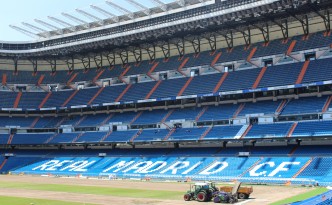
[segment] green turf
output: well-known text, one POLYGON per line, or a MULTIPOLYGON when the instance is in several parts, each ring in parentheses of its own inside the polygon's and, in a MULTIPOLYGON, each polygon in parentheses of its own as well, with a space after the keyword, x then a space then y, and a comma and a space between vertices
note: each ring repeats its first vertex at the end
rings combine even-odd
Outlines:
POLYGON ((302 201, 310 198, 316 196, 325 192, 329 190, 323 187, 318 187, 320 188, 316 188, 313 190, 311 190, 302 194, 295 196, 282 200, 269 204, 272 205, 281 205, 295 202, 300 201, 302 201))
POLYGON ((140 189, 120 188, 105 187, 91 186, 66 185, 54 184, 43 184, 25 183, 11 182, 1 183, 0 186, 2 188, 9 188, 22 189, 33 190, 54 191, 61 192, 76 193, 87 194, 104 195, 124 197, 144 198, 163 199, 181 199, 184 192, 174 191, 147 190, 140 189))
POLYGON ((92 204, 83 203, 71 202, 60 201, 54 200, 50 200, 38 199, 28 198, 14 197, 0 196, 0 204, 5 205, 84 205, 94 205, 92 204))

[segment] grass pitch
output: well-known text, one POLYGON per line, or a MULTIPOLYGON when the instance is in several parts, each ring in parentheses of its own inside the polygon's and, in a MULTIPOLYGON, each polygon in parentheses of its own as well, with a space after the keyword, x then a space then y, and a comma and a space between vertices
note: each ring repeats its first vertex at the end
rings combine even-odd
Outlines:
POLYGON ((319 187, 315 189, 302 194, 282 200, 269 204, 272 205, 282 205, 292 203, 299 201, 302 201, 310 198, 321 194, 329 190, 324 187, 319 187))
MULTIPOLYGON (((153 190, 149 189, 144 189, 144 185, 142 183, 142 187, 136 188, 118 188, 105 186, 91 185, 82 185, 60 184, 47 183, 17 182, 8 182, 0 183, 0 188, 6 188, 9 192, 10 189, 17 190, 22 190, 23 193, 24 190, 45 191, 51 191, 60 193, 87 194, 106 196, 122 197, 124 198, 128 197, 132 198, 164 200, 174 200, 174 203, 179 202, 179 200, 183 201, 182 200, 183 195, 187 189, 182 190, 184 191, 153 190)), ((32 199, 28 198, 12 197, 4 197, 0 196, 0 204, 17 205, 36 205, 40 204, 45 205, 68 205, 78 205, 83 203, 65 202, 52 200, 32 199)), ((278 205, 290 203, 307 199, 325 192, 328 189, 321 187, 317 188, 311 188, 304 193, 279 201, 269 204, 272 205, 278 205)), ((258 185, 253 187, 256 187, 261 189, 262 186, 258 185)), ((297 187, 286 187, 290 189, 297 187)), ((149 184, 154 186, 153 183, 149 184)), ((159 186, 156 183, 155 186, 159 186)), ((271 188, 268 185, 267 188, 271 188)))
POLYGON ((61 201, 51 200, 38 199, 28 198, 14 197, 0 196, 0 204, 7 205, 84 205, 95 205, 93 204, 82 203, 72 202, 61 201))
POLYGON ((26 183, 10 182, 8 183, 0 184, 0 188, 10 188, 32 190, 52 191, 61 192, 74 193, 87 194, 104 195, 122 197, 144 198, 159 199, 166 199, 170 200, 175 199, 181 199, 184 192, 174 191, 149 190, 140 189, 120 188, 105 187, 93 186, 71 185, 51 184, 42 184, 26 183))

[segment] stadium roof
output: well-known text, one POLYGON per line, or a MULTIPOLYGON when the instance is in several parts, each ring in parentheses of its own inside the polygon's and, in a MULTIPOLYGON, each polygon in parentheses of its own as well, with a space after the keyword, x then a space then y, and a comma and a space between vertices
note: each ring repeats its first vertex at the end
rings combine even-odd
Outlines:
POLYGON ((63 37, 69 34, 85 33, 102 29, 109 25, 118 25, 124 23, 130 23, 148 18, 158 17, 170 14, 204 6, 215 3, 215 0, 174 0, 170 3, 165 3, 161 0, 150 0, 153 6, 149 7, 140 3, 139 0, 126 0, 120 4, 118 1, 112 0, 105 0, 105 4, 99 5, 90 5, 90 7, 86 9, 77 9, 73 12, 68 13, 63 11, 60 16, 48 16, 47 20, 35 19, 33 23, 23 22, 19 25, 10 25, 10 27, 24 34, 34 38, 42 40, 49 39, 53 37, 63 37), (135 10, 125 7, 126 4, 130 4, 135 10))

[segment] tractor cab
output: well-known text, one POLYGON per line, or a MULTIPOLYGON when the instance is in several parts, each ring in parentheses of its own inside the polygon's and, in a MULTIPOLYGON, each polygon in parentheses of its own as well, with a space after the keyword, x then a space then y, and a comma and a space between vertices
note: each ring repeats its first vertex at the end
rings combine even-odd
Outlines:
POLYGON ((211 182, 199 182, 192 185, 191 184, 190 189, 184 196, 184 200, 188 201, 191 200, 196 200, 201 202, 206 201, 210 201, 212 198, 212 193, 217 190, 218 190, 215 186, 215 184, 211 182))

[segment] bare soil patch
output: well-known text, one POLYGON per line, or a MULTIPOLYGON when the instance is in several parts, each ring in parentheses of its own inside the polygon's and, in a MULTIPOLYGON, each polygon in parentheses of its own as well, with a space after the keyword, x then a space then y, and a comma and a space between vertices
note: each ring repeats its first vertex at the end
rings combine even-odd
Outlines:
MULTIPOLYGON (((84 194, 61 192, 32 190, 14 189, 0 188, 0 195, 4 196, 8 196, 45 199, 67 201, 85 203, 90 203, 108 205, 174 205, 203 204, 194 201, 186 202, 181 199, 177 200, 165 200, 141 198, 120 197, 89 194, 84 194)), ((87 186, 98 186, 118 188, 128 188, 150 190, 158 190, 181 191, 185 192, 189 187, 189 184, 184 183, 166 182, 148 182, 124 180, 102 180, 92 179, 70 178, 40 177, 42 176, 6 176, 2 175, 0 178, 0 183, 13 182, 21 182, 47 184, 61 184, 87 186)), ((240 204, 253 205, 264 205, 300 194, 308 191, 312 188, 301 187, 279 186, 266 186, 261 185, 257 186, 254 186, 254 191, 250 197, 250 199, 239 203, 240 204)))

